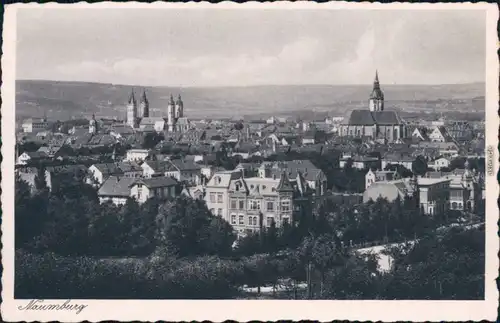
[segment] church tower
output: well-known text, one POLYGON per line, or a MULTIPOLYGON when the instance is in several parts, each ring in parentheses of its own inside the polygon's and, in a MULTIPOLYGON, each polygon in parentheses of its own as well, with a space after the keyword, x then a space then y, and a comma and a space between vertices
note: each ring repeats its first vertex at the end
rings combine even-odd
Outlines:
POLYGON ((140 102, 139 109, 139 115, 141 118, 145 118, 149 117, 149 104, 148 99, 147 99, 145 90, 143 90, 143 91, 140 102))
POLYGON ((134 92, 132 89, 127 105, 127 114, 126 123, 133 128, 135 128, 136 124, 137 114, 137 103, 135 97, 134 92))
POLYGON ((380 85, 378 75, 378 71, 376 71, 376 73, 372 92, 370 96, 369 109, 371 111, 383 111, 384 109, 384 95, 380 87, 380 85))
POLYGON ((475 199, 474 180, 473 174, 469 168, 469 162, 470 161, 466 160, 464 165, 465 171, 462 177, 463 184, 465 188, 468 193, 466 201, 464 208, 470 211, 474 210, 475 199))
POLYGON ((183 113, 183 102, 181 98, 181 96, 179 93, 177 100, 175 104, 175 116, 176 118, 180 118, 184 116, 183 113))
POLYGON ((95 113, 94 115, 93 113, 92 118, 89 122, 89 133, 92 134, 96 134, 98 130, 97 128, 98 128, 97 122, 95 118, 95 113))
POLYGON ((167 119, 168 131, 170 132, 174 132, 175 130, 175 120, 176 122, 175 113, 175 103, 172 95, 171 94, 170 99, 167 108, 167 119))

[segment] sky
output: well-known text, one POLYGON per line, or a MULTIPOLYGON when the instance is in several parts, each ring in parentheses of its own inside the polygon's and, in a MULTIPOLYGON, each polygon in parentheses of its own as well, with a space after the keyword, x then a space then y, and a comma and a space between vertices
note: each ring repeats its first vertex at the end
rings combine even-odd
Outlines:
POLYGON ((416 11, 374 10, 297 10, 177 9, 153 9, 109 8, 89 9, 34 8, 17 10, 16 78, 109 83, 154 86, 178 86, 187 87, 301 84, 370 84, 377 69, 382 84, 445 84, 485 82, 485 32, 486 14, 480 10, 420 10, 416 11))

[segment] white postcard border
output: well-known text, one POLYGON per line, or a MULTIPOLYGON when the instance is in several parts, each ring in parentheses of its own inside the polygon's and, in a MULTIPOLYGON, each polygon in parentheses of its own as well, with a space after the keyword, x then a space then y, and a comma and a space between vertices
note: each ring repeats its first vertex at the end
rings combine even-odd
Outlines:
MULTIPOLYGON (((496 176, 498 169, 498 139, 499 119, 497 114, 499 97, 498 92, 499 67, 497 54, 498 44, 497 30, 498 8, 495 4, 479 3, 432 4, 422 3, 417 4, 399 3, 384 4, 376 3, 354 3, 340 2, 319 4, 312 2, 238 3, 226 2, 217 4, 203 3, 168 3, 156 2, 151 4, 102 2, 95 4, 81 3, 65 5, 55 3, 39 4, 15 4, 6 6, 4 16, 2 70, 3 74, 2 85, 2 169, 2 263, 3 267, 1 315, 5 321, 64 321, 68 322, 112 320, 169 321, 200 321, 207 320, 217 322, 228 320, 243 321, 310 320, 329 321, 334 320, 385 321, 463 321, 496 320, 499 294, 496 286, 499 264, 498 258, 499 242, 497 232, 499 187, 496 176), (486 210, 486 284, 484 301, 348 301, 334 300, 330 301, 270 300, 73 300, 73 303, 89 305, 79 314, 66 311, 22 311, 18 308, 26 306, 29 300, 14 300, 14 172, 14 122, 15 118, 16 10, 31 7, 56 8, 152 8, 177 8, 198 9, 202 8, 251 9, 314 9, 387 10, 400 9, 423 10, 483 10, 487 12, 486 114, 486 147, 494 147, 494 176, 486 176, 486 210)), ((65 300, 44 301, 59 304, 65 300)))

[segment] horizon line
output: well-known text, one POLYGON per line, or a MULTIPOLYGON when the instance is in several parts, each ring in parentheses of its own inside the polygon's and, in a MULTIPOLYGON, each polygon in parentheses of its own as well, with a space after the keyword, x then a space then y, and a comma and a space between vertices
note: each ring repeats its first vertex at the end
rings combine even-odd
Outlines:
MULTIPOLYGON (((215 88, 233 88, 256 87, 269 87, 292 86, 369 86, 373 85, 373 82, 369 83, 354 83, 332 84, 321 83, 285 84, 259 84, 237 85, 213 85, 195 86, 173 85, 146 85, 136 84, 116 83, 92 81, 74 80, 63 80, 41 79, 17 79, 14 81, 43 82, 74 83, 80 83, 99 84, 117 86, 125 86, 141 88, 208 88, 206 89, 215 88)), ((456 85, 487 84, 483 81, 472 81, 474 82, 450 83, 380 83, 382 87, 385 86, 449 86, 456 85)))

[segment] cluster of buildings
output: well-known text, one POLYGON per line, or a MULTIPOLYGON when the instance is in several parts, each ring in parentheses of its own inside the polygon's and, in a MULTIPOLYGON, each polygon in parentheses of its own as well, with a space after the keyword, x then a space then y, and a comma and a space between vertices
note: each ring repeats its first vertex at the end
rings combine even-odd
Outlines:
POLYGON ((363 201, 375 200, 380 197, 386 198, 390 201, 394 201, 398 197, 403 200, 407 197, 412 197, 416 193, 418 197, 421 209, 426 214, 433 215, 437 213, 441 213, 446 210, 474 211, 478 201, 485 198, 484 174, 479 173, 475 170, 470 170, 467 161, 464 169, 456 169, 450 172, 430 171, 423 176, 418 176, 404 178, 396 171, 385 171, 369 170, 365 176, 366 189, 363 194, 363 201))
POLYGON ((53 126, 45 119, 29 119, 22 123, 22 131, 17 134, 17 147, 31 142, 42 146, 35 151, 26 150, 19 155, 16 150, 18 176, 32 185, 37 172, 33 165, 43 161, 56 162, 65 166, 52 166, 45 168, 48 187, 58 173, 84 172, 83 180, 97 188, 100 201, 120 205, 133 198, 142 203, 153 197, 165 198, 186 195, 196 199, 204 199, 212 213, 227 220, 240 235, 274 224, 278 226, 292 222, 316 203, 317 199, 327 195, 340 197, 340 201, 356 201, 360 203, 381 197, 393 200, 398 197, 412 196, 417 192, 421 206, 425 213, 432 215, 445 209, 472 210, 484 191, 483 174, 467 169, 448 169, 455 158, 479 158, 484 152, 483 130, 473 128, 469 123, 447 122, 411 124, 404 121, 395 110, 387 110, 377 72, 367 109, 353 110, 346 118, 336 117, 321 121, 293 121, 272 117, 266 120, 241 122, 237 120, 190 120, 184 116, 184 104, 180 95, 175 101, 171 94, 166 109, 166 116, 151 117, 148 99, 144 90, 138 101, 132 90, 126 105, 126 117, 125 121, 90 118, 87 124, 73 124, 64 131, 62 125, 53 126), (366 172, 365 185, 360 192, 332 192, 327 190, 327 175, 307 158, 288 161, 267 161, 269 156, 292 153, 339 154, 337 169, 351 167, 366 172), (389 168, 397 164, 410 171, 416 157, 423 157, 430 171, 420 177, 409 177, 389 168), (218 155, 240 160, 235 169, 226 169, 214 165, 218 155), (152 147, 144 147, 145 137, 149 134, 159 135, 162 139, 152 147), (117 147, 126 149, 126 153, 118 154, 117 147))
POLYGON ((178 97, 175 101, 172 95, 171 95, 166 108, 166 116, 162 116, 154 117, 150 116, 149 102, 144 91, 141 96, 139 104, 137 103, 134 92, 132 89, 126 108, 126 124, 133 129, 146 130, 153 130, 157 132, 165 131, 172 132, 182 132, 187 131, 190 127, 190 122, 188 118, 184 116, 184 104, 180 95, 178 97))

